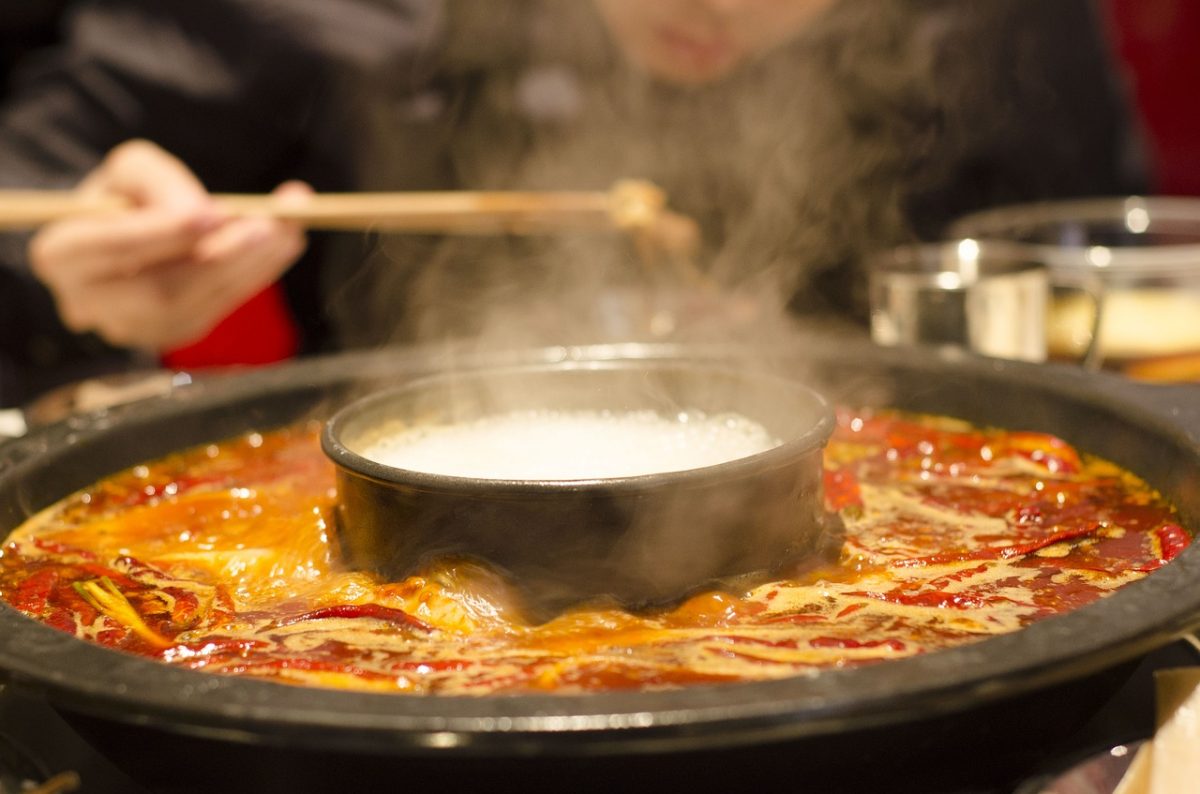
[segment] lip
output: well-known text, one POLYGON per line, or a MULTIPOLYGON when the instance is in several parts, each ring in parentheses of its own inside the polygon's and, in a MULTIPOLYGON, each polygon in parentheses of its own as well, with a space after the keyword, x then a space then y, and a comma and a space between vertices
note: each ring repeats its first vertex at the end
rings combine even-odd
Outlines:
POLYGON ((731 39, 723 35, 698 35, 683 28, 671 25, 662 25, 655 30, 655 36, 661 45, 676 56, 694 65, 711 67, 724 64, 733 59, 734 46, 731 39))

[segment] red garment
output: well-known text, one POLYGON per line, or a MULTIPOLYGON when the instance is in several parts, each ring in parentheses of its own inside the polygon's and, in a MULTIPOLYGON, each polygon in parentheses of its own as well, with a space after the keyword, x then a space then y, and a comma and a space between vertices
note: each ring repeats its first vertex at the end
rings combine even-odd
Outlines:
POLYGON ((295 355, 299 347, 299 333, 280 286, 275 284, 257 294, 218 324, 208 335, 193 343, 164 354, 161 361, 167 368, 189 370, 207 367, 239 365, 260 365, 284 360, 295 355))
POLYGON ((1194 96, 1200 79, 1200 4, 1194 0, 1108 0, 1117 51, 1128 68, 1139 110, 1147 131, 1154 164, 1157 191, 1166 194, 1200 195, 1200 104, 1194 96))

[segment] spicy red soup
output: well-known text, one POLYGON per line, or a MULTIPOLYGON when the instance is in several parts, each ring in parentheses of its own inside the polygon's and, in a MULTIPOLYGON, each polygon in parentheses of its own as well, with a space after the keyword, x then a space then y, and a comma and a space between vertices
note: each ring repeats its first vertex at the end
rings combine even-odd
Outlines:
POLYGON ((567 693, 768 679, 907 657, 1006 633, 1097 600, 1165 565, 1191 542, 1169 505, 1141 480, 1108 462, 1084 455, 1051 435, 976 428, 954 419, 843 409, 825 457, 826 506, 840 514, 847 532, 836 564, 782 575, 744 591, 704 592, 665 612, 633 614, 603 605, 577 608, 537 626, 523 619, 511 584, 479 566, 448 561, 395 583, 337 567, 332 525, 334 477, 311 424, 242 437, 182 452, 111 476, 41 512, 10 536, 0 558, 0 595, 20 612, 80 638, 191 669, 329 687, 416 693, 483 694, 541 691, 567 693))

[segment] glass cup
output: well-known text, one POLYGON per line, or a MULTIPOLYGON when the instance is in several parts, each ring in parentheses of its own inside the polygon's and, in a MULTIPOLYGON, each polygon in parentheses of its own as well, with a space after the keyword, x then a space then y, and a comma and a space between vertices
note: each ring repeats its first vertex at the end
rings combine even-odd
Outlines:
POLYGON ((1049 357, 1060 360, 1084 360, 1140 379, 1162 381, 1200 380, 1200 198, 1130 197, 1042 203, 1001 208, 966 216, 950 228, 950 236, 979 240, 983 246, 995 241, 1024 246, 1029 257, 1044 264, 1049 272, 1051 295, 1047 342, 1049 357))
POLYGON ((953 242, 905 246, 880 254, 869 263, 869 288, 872 339, 880 345, 927 345, 963 348, 982 355, 1039 362, 1046 359, 1046 319, 1049 284, 1045 266, 1020 247, 1001 244, 982 245, 971 239, 953 242))

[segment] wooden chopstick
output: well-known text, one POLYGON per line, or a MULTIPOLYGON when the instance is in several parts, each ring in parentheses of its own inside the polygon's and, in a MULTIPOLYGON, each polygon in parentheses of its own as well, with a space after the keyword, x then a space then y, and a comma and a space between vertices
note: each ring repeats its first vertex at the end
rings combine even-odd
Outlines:
MULTIPOLYGON (((532 234, 571 229, 596 230, 638 228, 652 224, 666 205, 662 191, 650 183, 630 180, 616 183, 610 191, 456 191, 318 194, 302 198, 241 194, 216 194, 213 199, 221 209, 236 216, 263 216, 297 222, 311 229, 342 230, 378 230, 429 233, 489 234, 500 233, 532 234)), ((131 205, 119 197, 93 198, 66 191, 0 191, 0 230, 25 230, 76 216, 113 214, 129 209, 131 205)))

